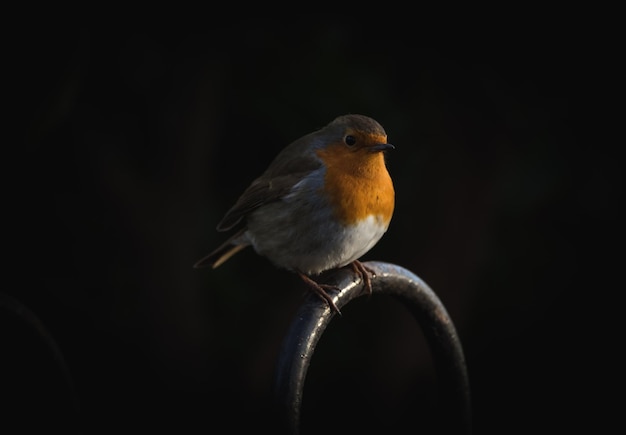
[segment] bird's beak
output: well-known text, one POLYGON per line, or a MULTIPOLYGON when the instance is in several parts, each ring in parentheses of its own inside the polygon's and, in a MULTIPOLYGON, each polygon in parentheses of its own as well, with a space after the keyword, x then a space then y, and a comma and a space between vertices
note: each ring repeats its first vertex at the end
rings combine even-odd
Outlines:
POLYGON ((386 143, 380 143, 382 144, 377 144, 371 147, 370 148, 371 152, 378 152, 390 150, 395 148, 392 144, 386 143))

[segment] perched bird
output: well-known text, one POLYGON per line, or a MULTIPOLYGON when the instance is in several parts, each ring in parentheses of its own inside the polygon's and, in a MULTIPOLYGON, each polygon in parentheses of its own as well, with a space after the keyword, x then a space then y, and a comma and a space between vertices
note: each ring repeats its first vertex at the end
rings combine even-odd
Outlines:
POLYGON ((384 151, 395 148, 387 142, 387 134, 381 125, 370 117, 353 114, 338 117, 321 129, 297 139, 280 152, 262 175, 255 179, 217 225, 217 231, 229 231, 241 223, 241 228, 216 249, 195 264, 196 268, 207 266, 217 267, 247 246, 252 246, 258 254, 267 258, 276 266, 297 273, 308 287, 326 301, 332 309, 340 313, 327 291, 335 287, 317 283, 312 277, 325 271, 350 265, 361 278, 367 291, 371 293, 370 270, 358 260, 375 245, 387 230, 394 210, 395 196, 393 184, 385 163, 384 151))

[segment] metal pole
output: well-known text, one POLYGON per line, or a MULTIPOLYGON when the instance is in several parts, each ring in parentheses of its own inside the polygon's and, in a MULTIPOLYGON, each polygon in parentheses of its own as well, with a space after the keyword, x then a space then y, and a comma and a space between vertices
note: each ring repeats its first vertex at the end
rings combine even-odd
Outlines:
MULTIPOLYGON (((469 384, 465 360, 461 344, 452 321, 440 300, 427 284, 410 271, 396 265, 380 262, 367 262, 366 266, 375 272, 372 282, 372 292, 392 295, 400 299, 412 313, 422 330, 431 350, 437 376, 445 421, 441 422, 447 433, 467 435, 471 433, 471 406, 469 384)), ((309 294, 298 311, 283 342, 276 370, 274 385, 279 415, 286 427, 287 433, 295 435, 299 433, 302 398, 307 371, 316 346, 324 331, 336 314, 318 295, 309 294)), ((352 300, 363 295, 363 287, 349 268, 343 268, 323 283, 339 287, 339 291, 330 293, 336 305, 340 310, 352 300)))

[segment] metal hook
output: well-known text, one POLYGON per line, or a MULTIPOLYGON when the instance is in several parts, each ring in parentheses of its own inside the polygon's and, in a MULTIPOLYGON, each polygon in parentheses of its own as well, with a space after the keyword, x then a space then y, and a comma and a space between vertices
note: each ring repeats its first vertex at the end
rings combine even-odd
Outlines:
MULTIPOLYGON (((450 426, 450 433, 471 434, 471 406, 468 376, 462 347, 453 323, 441 301, 425 282, 411 272, 399 266, 381 262, 366 262, 367 267, 376 272, 372 282, 372 292, 396 296, 407 306, 419 324, 430 347, 437 375, 445 412, 448 417, 444 423, 450 426)), ((300 420, 302 397, 307 371, 317 343, 336 313, 316 295, 310 293, 298 311, 283 342, 275 374, 274 389, 279 415, 288 433, 296 435, 300 432, 300 420)), ((362 287, 349 268, 343 268, 332 276, 330 284, 338 287, 340 291, 330 293, 335 303, 340 310, 352 300, 365 294, 362 287)))

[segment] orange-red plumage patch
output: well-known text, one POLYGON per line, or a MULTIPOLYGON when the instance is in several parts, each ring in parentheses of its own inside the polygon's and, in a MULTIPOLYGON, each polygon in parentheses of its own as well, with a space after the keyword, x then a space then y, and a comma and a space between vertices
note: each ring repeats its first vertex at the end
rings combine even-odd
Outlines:
MULTIPOLYGON (((342 143, 336 143, 317 151, 318 156, 323 160, 326 166, 325 183, 324 188, 334 208, 337 218, 347 225, 354 224, 371 215, 380 216, 386 225, 390 221, 394 210, 395 196, 393 184, 385 165, 383 152, 372 152, 364 147, 358 150, 349 149, 342 143)), ((387 138, 373 138, 372 143, 385 143, 387 138)))

